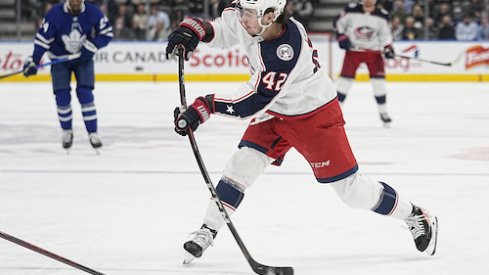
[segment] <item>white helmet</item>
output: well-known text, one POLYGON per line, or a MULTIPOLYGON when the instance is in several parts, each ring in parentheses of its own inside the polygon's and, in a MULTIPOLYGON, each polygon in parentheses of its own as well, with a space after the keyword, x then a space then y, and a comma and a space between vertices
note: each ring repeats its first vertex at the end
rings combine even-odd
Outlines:
POLYGON ((245 9, 252 9, 257 11, 257 17, 260 18, 262 17, 267 9, 272 8, 274 11, 274 21, 283 13, 287 2, 287 0, 240 0, 240 5, 245 9))

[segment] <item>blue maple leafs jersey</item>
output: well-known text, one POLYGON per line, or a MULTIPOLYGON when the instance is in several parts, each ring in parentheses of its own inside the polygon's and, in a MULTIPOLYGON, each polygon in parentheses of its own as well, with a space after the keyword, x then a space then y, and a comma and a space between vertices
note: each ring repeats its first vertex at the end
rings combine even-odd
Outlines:
POLYGON ((34 41, 33 61, 38 65, 42 56, 46 52, 51 59, 59 58, 68 55, 79 53, 83 45, 88 43, 91 46, 86 48, 94 52, 101 48, 106 46, 112 39, 113 35, 112 28, 107 18, 97 6, 92 4, 86 3, 82 4, 81 14, 75 15, 70 14, 68 10, 68 2, 55 5, 47 14, 41 24, 34 41))

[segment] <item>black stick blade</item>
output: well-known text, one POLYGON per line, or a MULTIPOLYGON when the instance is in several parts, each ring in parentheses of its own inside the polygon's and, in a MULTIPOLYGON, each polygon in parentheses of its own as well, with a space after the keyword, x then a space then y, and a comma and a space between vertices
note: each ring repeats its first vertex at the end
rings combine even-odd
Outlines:
POLYGON ((254 272, 261 275, 293 275, 294 271, 292 267, 277 267, 267 266, 259 264, 252 266, 254 272))

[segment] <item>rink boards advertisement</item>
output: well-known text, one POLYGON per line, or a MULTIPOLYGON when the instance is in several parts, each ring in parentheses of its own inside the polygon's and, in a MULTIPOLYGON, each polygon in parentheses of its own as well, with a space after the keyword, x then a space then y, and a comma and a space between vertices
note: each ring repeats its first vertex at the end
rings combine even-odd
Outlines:
MULTIPOLYGON (((394 42, 396 53, 410 58, 395 57, 395 59, 385 60, 387 81, 489 81, 489 43, 467 42, 394 42), (448 63, 449 67, 429 63, 424 61, 448 63)), ((167 61, 165 55, 166 42, 112 42, 108 47, 101 50, 95 55, 95 68, 97 81, 177 81, 177 64, 175 60, 167 61)), ((210 48, 201 43, 185 67, 186 81, 246 81, 249 77, 249 70, 248 61, 245 51, 238 46, 230 49, 222 49, 210 48)), ((0 42, 0 75, 10 73, 21 70, 24 60, 32 53, 33 43, 27 42, 0 42)), ((315 35, 312 39, 314 47, 318 50, 320 64, 328 69, 329 73, 332 78, 338 77, 343 63, 344 50, 339 49, 336 42, 323 35, 315 35)), ((21 75, 5 78, 0 81, 50 81, 49 67, 40 68, 38 75, 27 79, 21 75)), ((368 80, 368 69, 362 64, 357 72, 357 80, 368 80)), ((46 55, 41 62, 50 62, 46 55)))

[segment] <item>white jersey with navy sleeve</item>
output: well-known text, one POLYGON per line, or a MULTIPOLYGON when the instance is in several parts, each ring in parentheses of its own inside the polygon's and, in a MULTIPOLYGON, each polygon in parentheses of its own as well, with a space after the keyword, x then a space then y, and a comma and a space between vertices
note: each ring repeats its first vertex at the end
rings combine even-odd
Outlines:
POLYGON ((54 5, 44 19, 35 37, 33 57, 34 62, 38 63, 45 52, 47 52, 50 58, 57 58, 72 54, 79 53, 82 46, 87 40, 93 44, 97 49, 88 49, 97 51, 96 50, 106 46, 111 40, 113 36, 112 28, 107 18, 97 6, 92 4, 86 3, 82 4, 81 11, 79 15, 73 15, 68 12, 68 1, 67 3, 54 5))
POLYGON ((387 11, 380 9, 376 9, 371 13, 364 12, 361 4, 351 3, 345 8, 335 22, 336 31, 341 34, 345 34, 349 39, 352 44, 351 51, 357 51, 368 50, 377 51, 381 50, 386 46, 392 44, 393 40, 388 21, 389 17, 387 11))
POLYGON ((251 36, 240 23, 238 14, 234 7, 230 6, 223 11, 221 17, 211 22, 214 32, 214 36, 208 45, 212 47, 226 48, 239 44, 243 46, 248 56, 252 75, 250 79, 234 92, 215 93, 214 97, 215 113, 242 118, 256 117, 260 121, 271 115, 281 117, 297 116, 309 113, 328 103, 336 97, 336 89, 324 68, 320 66, 316 50, 314 50, 303 26, 294 19, 290 19, 284 26, 284 30, 279 38, 264 41, 260 36, 251 36))

